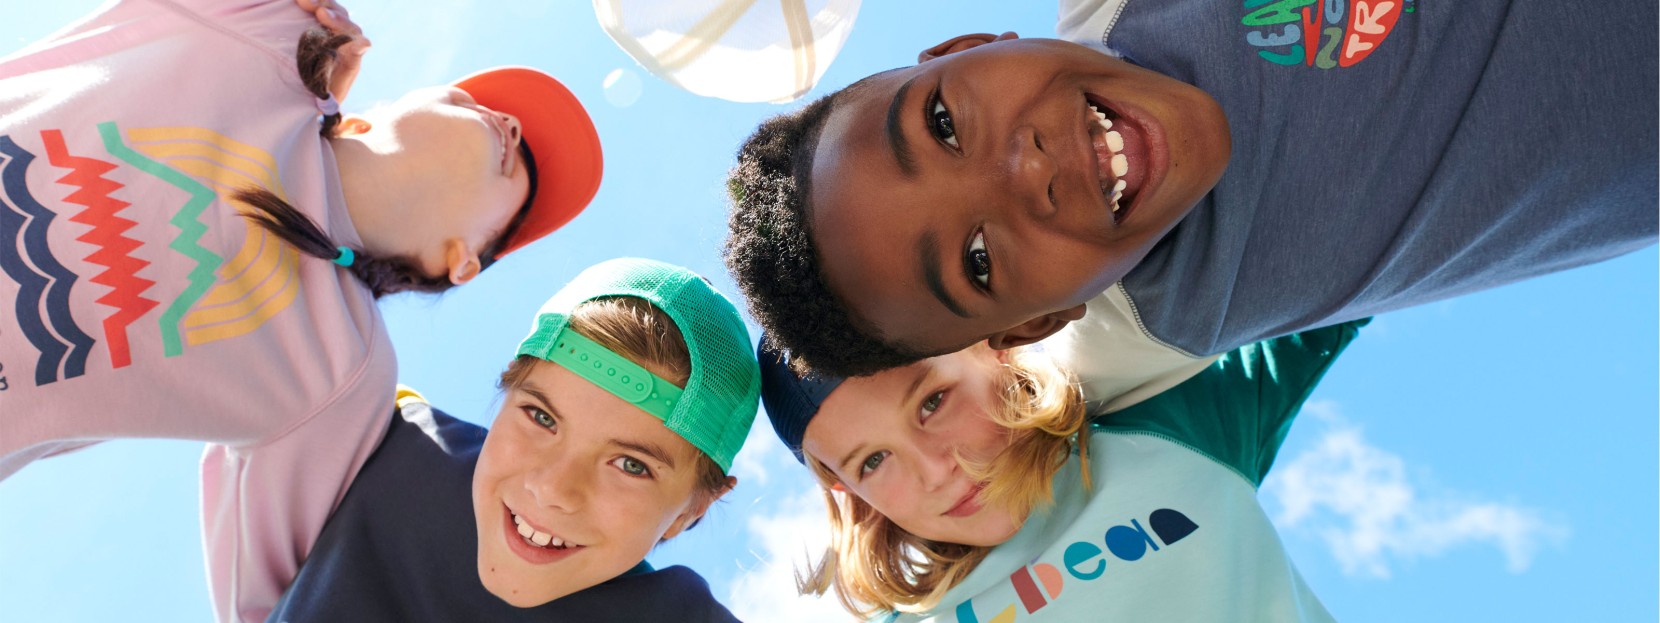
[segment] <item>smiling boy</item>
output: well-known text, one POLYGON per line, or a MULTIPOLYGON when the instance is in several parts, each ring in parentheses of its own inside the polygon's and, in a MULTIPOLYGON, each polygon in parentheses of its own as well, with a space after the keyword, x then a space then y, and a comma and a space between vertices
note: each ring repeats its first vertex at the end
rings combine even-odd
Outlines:
POLYGON ((1137 379, 1257 340, 1465 293, 1605 259, 1654 243, 1656 229, 1655 10, 1651 3, 1623 2, 1587 13, 1572 5, 1497 1, 1433 4, 1349 2, 1119 2, 1063 2, 1061 31, 1076 43, 979 34, 954 38, 921 52, 917 65, 884 72, 762 125, 739 151, 726 260, 763 327, 807 366, 840 376, 867 374, 985 341, 999 349, 1043 340, 1090 313, 1090 349, 1137 379))

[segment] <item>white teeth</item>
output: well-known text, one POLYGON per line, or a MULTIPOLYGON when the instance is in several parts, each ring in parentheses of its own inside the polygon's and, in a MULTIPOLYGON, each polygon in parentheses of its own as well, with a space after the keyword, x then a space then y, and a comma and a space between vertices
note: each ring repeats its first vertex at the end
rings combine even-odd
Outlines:
POLYGON ((547 547, 551 543, 554 548, 562 548, 566 545, 563 540, 550 534, 537 531, 533 528, 518 515, 513 513, 512 517, 519 535, 536 546, 547 547))
POLYGON ((1111 168, 1115 177, 1121 178, 1128 173, 1128 162, 1127 157, 1122 154, 1117 154, 1112 157, 1111 162, 1111 168))
POLYGON ((1106 144, 1111 151, 1116 152, 1122 151, 1124 144, 1122 136, 1119 132, 1113 131, 1109 131, 1105 133, 1106 144))
POLYGON ((1115 183, 1113 191, 1116 195, 1121 193, 1125 190, 1127 186, 1127 182, 1122 179, 1118 179, 1115 183))

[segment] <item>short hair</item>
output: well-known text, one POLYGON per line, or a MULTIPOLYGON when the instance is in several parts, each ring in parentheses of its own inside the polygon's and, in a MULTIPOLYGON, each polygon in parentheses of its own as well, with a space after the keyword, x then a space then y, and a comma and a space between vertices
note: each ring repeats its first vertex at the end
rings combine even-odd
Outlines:
POLYGON ((737 162, 728 174, 728 189, 732 205, 723 256, 728 269, 747 300, 752 315, 775 344, 789 350, 798 372, 814 371, 842 377, 864 375, 912 363, 930 355, 882 340, 876 329, 858 319, 825 283, 811 234, 810 178, 819 137, 837 102, 859 91, 869 77, 792 112, 777 115, 763 122, 738 150, 737 162))

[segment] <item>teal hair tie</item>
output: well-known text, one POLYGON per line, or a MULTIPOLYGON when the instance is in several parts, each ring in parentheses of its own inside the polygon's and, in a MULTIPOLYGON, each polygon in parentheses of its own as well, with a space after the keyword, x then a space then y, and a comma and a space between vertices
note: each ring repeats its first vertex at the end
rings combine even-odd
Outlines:
POLYGON ((338 256, 332 260, 336 264, 343 267, 350 267, 353 263, 355 259, 355 252, 351 249, 345 246, 341 246, 337 247, 339 252, 338 256))

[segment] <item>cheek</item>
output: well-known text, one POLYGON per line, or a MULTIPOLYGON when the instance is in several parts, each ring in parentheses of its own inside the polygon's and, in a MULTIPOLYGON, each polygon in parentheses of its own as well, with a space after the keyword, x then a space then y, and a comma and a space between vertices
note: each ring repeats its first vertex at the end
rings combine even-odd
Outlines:
POLYGON ((918 516, 922 492, 912 485, 914 480, 906 478, 900 473, 891 473, 880 479, 871 479, 868 486, 855 490, 857 494, 880 513, 899 523, 904 524, 911 518, 918 516))

